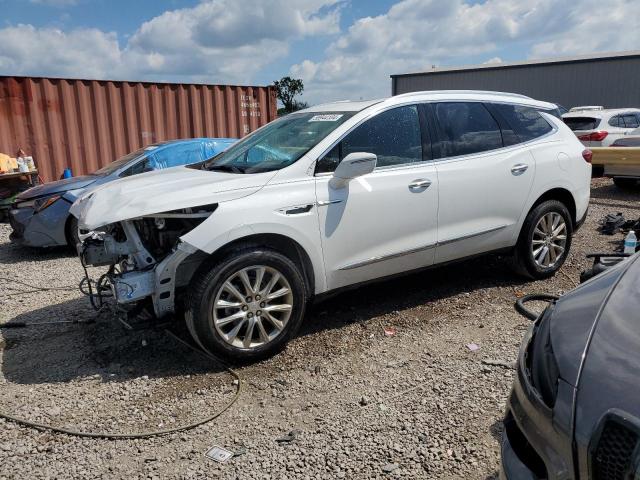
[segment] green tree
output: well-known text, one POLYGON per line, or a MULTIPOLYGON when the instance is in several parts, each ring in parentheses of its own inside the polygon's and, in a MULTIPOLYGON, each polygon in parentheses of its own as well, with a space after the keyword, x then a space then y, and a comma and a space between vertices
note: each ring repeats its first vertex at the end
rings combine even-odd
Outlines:
POLYGON ((294 79, 288 76, 287 76, 275 81, 274 82, 277 97, 282 103, 284 107, 284 113, 290 113, 303 107, 304 103, 296 101, 295 97, 303 92, 304 88, 303 81, 299 79, 294 79))

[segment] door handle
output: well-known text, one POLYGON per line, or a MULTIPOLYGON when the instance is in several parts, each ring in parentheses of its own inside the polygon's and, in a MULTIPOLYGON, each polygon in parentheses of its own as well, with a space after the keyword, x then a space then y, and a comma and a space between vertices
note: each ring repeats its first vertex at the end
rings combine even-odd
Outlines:
POLYGON ((414 190, 420 189, 424 189, 428 188, 431 184, 432 183, 430 180, 426 179, 417 179, 415 180, 409 184, 409 189, 414 190))
POLYGON ((524 164, 516 164, 511 168, 511 172, 514 176, 518 176, 523 174, 528 169, 528 165, 524 164))

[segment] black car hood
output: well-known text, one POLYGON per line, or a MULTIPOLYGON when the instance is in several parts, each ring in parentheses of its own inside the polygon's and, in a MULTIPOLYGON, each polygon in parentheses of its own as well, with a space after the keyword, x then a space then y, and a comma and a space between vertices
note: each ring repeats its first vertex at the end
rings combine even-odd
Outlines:
POLYGON ((581 391, 580 397, 590 398, 592 403, 607 403, 609 408, 617 408, 630 411, 640 417, 640 343, 640 253, 633 257, 633 264, 628 267, 611 293, 596 325, 592 339, 588 348, 578 386, 581 391))
MULTIPOLYGON (((640 256, 636 255, 586 282, 562 297, 557 303, 551 319, 551 339, 560 377, 573 386, 578 386, 581 365, 586 351, 591 355, 594 348, 599 349, 604 348, 595 340, 601 337, 609 338, 616 333, 635 329, 638 335, 635 339, 640 343, 640 278, 640 256), (593 340, 589 346, 589 340, 593 330, 593 340)), ((638 358, 640 360, 640 348, 637 348, 638 358)))
POLYGON ((100 177, 96 176, 79 176, 47 183, 29 189, 19 194, 16 200, 21 201, 28 200, 34 198, 86 187, 96 181, 100 177))

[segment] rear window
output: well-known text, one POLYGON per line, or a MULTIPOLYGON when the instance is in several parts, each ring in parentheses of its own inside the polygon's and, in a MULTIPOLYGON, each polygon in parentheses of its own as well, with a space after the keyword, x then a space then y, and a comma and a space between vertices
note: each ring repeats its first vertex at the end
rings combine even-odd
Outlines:
POLYGON ((600 122, 600 118, 586 117, 567 117, 562 119, 569 127, 572 131, 591 130, 596 129, 600 122))
MULTIPOLYGON (((542 117, 537 109, 530 107, 520 105, 504 104, 492 104, 491 107, 497 110, 499 116, 503 118, 506 123, 503 127, 503 136, 505 139, 505 144, 509 145, 516 143, 526 142, 545 135, 553 130, 553 127, 542 117), (515 142, 512 140, 514 136, 519 141, 515 142)), ((550 111, 542 110, 548 113, 550 111)))

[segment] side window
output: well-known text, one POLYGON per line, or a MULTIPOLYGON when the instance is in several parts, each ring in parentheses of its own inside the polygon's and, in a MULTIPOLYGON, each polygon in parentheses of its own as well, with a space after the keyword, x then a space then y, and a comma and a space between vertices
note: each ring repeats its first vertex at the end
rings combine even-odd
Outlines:
POLYGON ((189 142, 189 143, 173 145, 167 148, 161 149, 153 153, 153 159, 150 165, 153 170, 162 169, 178 166, 187 165, 198 162, 203 161, 202 151, 203 149, 201 144, 197 142, 189 142))
POLYGON ((484 105, 476 102, 444 102, 435 104, 433 109, 439 132, 440 155, 443 157, 464 155, 497 149, 503 146, 502 136, 499 125, 484 105))
POLYGON ((422 140, 417 106, 411 105, 391 109, 381 113, 366 121, 351 132, 335 147, 320 160, 316 168, 316 173, 333 172, 341 160, 351 153, 358 152, 369 152, 377 155, 377 167, 383 167, 423 161, 422 140))
POLYGON ((552 131, 553 127, 547 122, 535 108, 520 105, 504 104, 493 104, 492 106, 506 122, 515 134, 520 142, 526 142, 542 136, 552 131))
POLYGON ((624 127, 624 122, 621 122, 622 118, 618 115, 611 118, 608 123, 610 126, 617 127, 624 127))
POLYGON ((120 174, 120 177, 125 177, 142 173, 153 170, 152 165, 151 167, 150 157, 145 157, 140 159, 135 163, 120 174))
POLYGON ((627 114, 623 116, 626 129, 627 128, 638 128, 639 126, 638 118, 633 114, 627 114))

